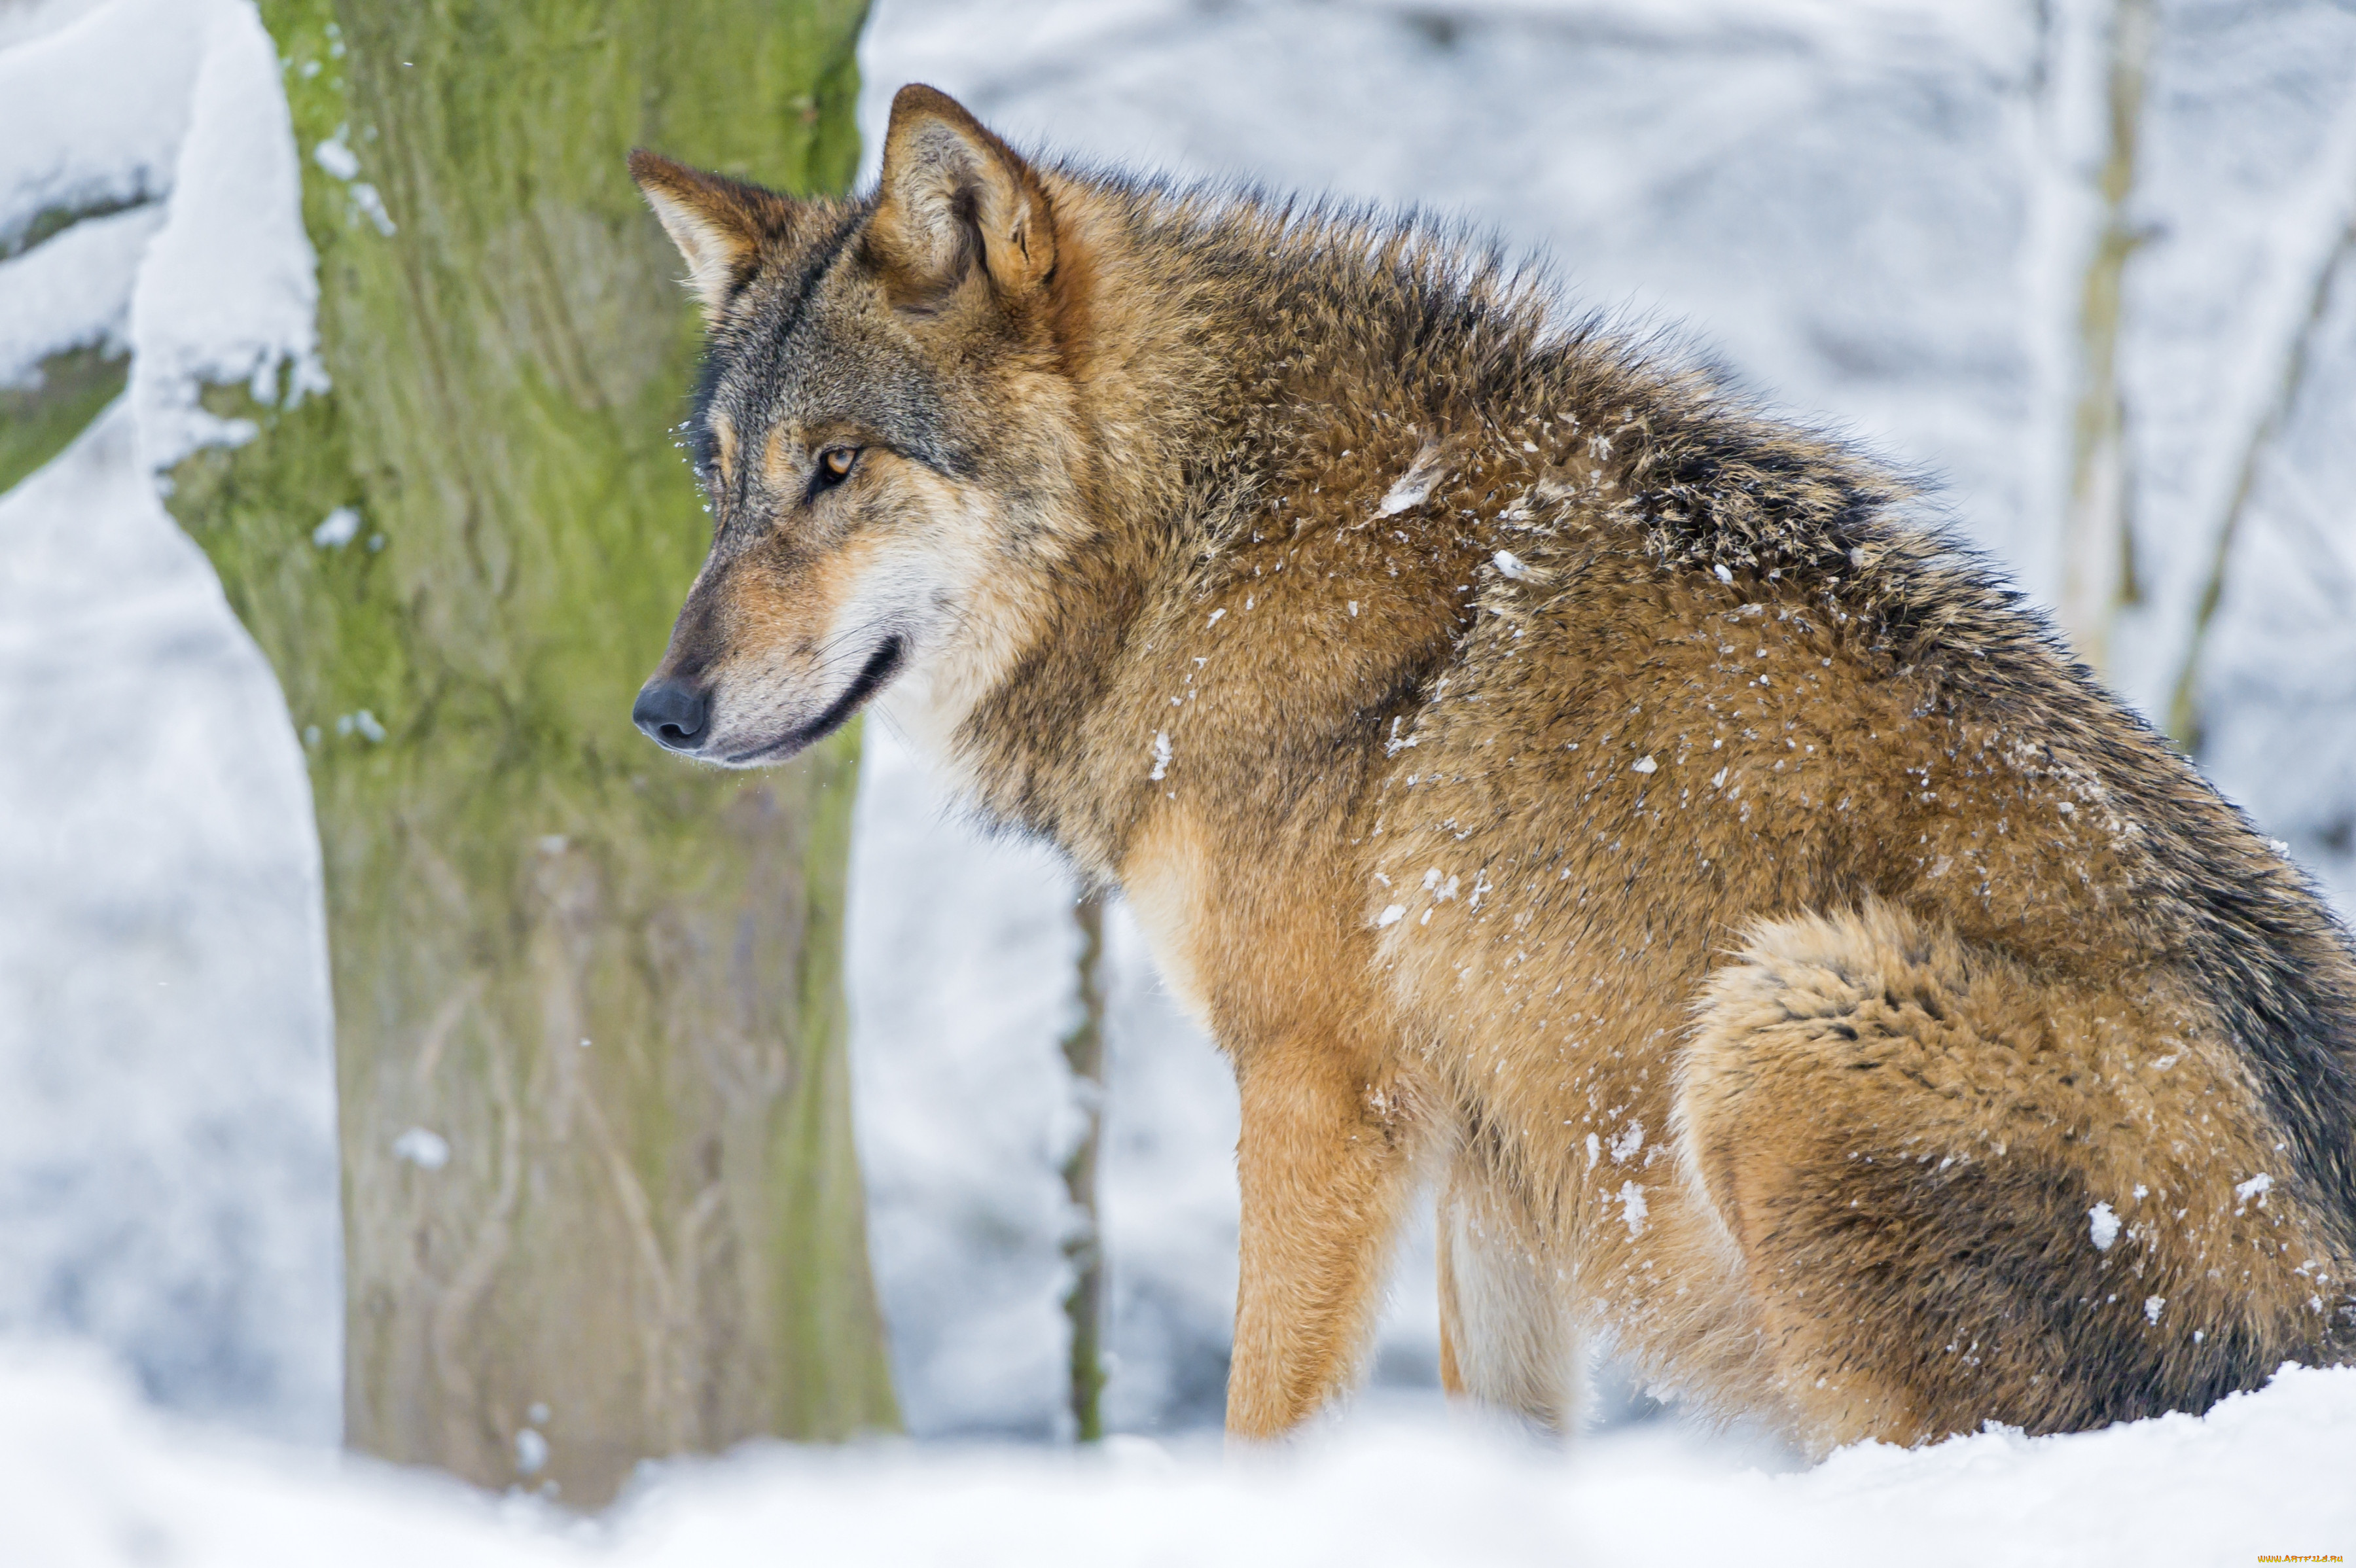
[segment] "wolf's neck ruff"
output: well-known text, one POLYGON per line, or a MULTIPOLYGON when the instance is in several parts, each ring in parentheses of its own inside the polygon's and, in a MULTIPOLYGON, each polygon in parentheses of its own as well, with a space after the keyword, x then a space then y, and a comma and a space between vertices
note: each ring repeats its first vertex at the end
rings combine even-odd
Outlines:
POLYGON ((1351 1378, 1398 1215, 1419 1181, 1441 1179, 1444 1370, 1451 1388, 1555 1423, 1569 1411, 1578 1332, 1612 1335, 1667 1390, 1783 1423, 1811 1444, 1972 1430, 1991 1417, 2043 1432, 2207 1403, 2278 1363, 2356 1352, 2356 971, 2344 936, 2302 880, 2147 728, 2119 710, 1980 564, 1902 516, 1906 489, 1876 467, 1552 306, 1492 259, 1432 229, 1032 166, 937 92, 897 98, 876 194, 851 204, 800 203, 641 155, 633 166, 687 262, 713 342, 694 431, 716 539, 657 676, 665 744, 712 760, 778 760, 879 693, 991 815, 1044 836, 1130 900, 1168 977, 1235 1062, 1242 1101, 1243 1253, 1229 1424, 1250 1436, 1287 1428, 1351 1378))

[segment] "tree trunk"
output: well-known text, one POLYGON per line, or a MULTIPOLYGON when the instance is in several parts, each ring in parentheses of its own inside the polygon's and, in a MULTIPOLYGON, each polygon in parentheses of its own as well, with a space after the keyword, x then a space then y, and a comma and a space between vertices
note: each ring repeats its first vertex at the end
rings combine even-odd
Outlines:
POLYGON ((1085 1129, 1063 1169, 1067 1196, 1078 1223, 1063 1248, 1075 1273, 1064 1304, 1069 1328, 1069 1402, 1076 1441, 1092 1444, 1103 1438, 1102 1393, 1105 1379, 1102 1345, 1106 1262, 1098 1197, 1098 1175, 1104 1112, 1104 1032, 1106 1007, 1101 974, 1103 950, 1103 899, 1092 892, 1078 899, 1074 916, 1082 938, 1076 971, 1079 1017, 1060 1044, 1081 1100, 1085 1129))
POLYGON ((2137 599, 2131 512, 2132 478, 2119 363, 2126 265, 2141 241, 2130 222, 2147 78, 2155 24, 2152 0, 2113 0, 2107 33, 2106 144, 2098 179, 2100 228, 2085 261, 2077 325, 2077 395, 2072 413, 2070 484, 2064 518, 2060 618, 2075 652, 2100 674, 2111 671, 2113 634, 2120 609, 2137 599))
POLYGON ((275 409, 224 390, 217 403, 262 424, 259 440, 182 464, 172 504, 276 669, 306 746, 323 847, 337 1019, 348 1279, 347 1439, 356 1447, 494 1485, 547 1486, 581 1506, 605 1501, 639 1459, 765 1434, 827 1438, 895 1424, 848 1112, 840 960, 855 732, 774 773, 723 776, 667 759, 632 730, 627 711, 707 541, 689 471, 670 447, 692 375, 696 331, 670 248, 627 180, 623 156, 636 144, 803 192, 841 187, 853 171, 857 0, 263 0, 305 157, 305 223, 320 255, 320 340, 334 392, 275 409))

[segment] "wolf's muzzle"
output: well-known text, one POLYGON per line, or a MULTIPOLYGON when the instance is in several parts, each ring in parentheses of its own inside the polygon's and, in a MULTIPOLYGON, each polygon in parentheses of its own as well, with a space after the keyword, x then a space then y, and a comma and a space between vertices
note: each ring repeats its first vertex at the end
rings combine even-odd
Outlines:
POLYGON ((634 723, 648 736, 669 750, 693 750, 706 732, 709 715, 708 696, 674 679, 659 677, 644 685, 631 711, 634 723))

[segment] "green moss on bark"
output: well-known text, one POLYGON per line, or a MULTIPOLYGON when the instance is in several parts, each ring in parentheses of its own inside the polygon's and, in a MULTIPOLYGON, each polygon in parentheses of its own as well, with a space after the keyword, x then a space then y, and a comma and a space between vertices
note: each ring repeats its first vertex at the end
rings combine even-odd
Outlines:
POLYGON ((61 451, 125 388, 129 360, 94 346, 54 355, 41 362, 39 384, 31 387, 0 388, 0 493, 4 493, 61 451))

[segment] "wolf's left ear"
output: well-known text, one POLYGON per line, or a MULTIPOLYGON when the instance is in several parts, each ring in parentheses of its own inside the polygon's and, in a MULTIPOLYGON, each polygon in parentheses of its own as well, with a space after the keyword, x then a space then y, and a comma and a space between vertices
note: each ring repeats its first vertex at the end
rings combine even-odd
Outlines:
POLYGON ((757 267, 760 242, 791 225, 792 200, 763 188, 701 171, 639 149, 629 156, 629 170, 689 266, 689 283, 701 302, 707 325, 716 326, 734 295, 757 267))
POLYGON ((1002 298, 1019 301, 1041 286, 1054 266, 1056 244, 1052 209, 1040 180, 1022 159, 957 102, 929 86, 910 84, 894 95, 884 146, 880 181, 881 199, 870 235, 892 272, 899 304, 920 308, 937 305, 980 263, 1002 298))

